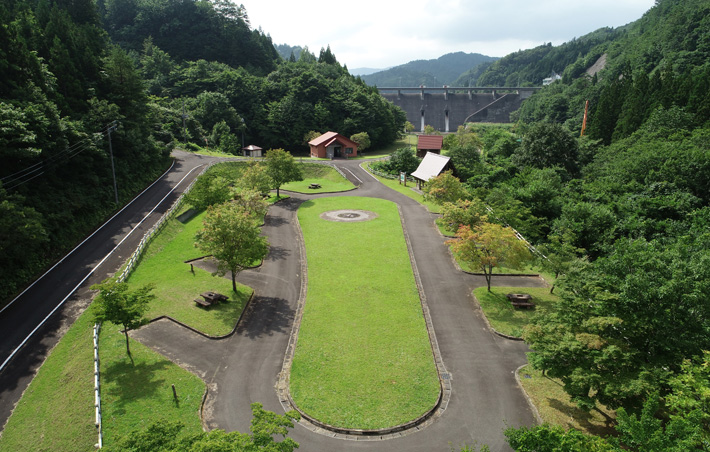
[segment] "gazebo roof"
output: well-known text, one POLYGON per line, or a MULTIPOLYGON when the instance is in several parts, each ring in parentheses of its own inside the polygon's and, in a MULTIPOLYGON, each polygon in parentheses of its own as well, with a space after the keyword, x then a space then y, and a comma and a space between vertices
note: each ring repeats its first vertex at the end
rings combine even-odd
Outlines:
POLYGON ((254 145, 250 145, 245 147, 244 146, 243 150, 254 151, 258 150, 262 150, 263 149, 259 147, 254 145))
POLYGON ((449 157, 430 152, 428 152, 418 167, 417 170, 412 173, 411 176, 426 182, 430 179, 439 175, 443 172, 450 160, 449 157))
POLYGON ((439 135, 419 135, 418 138, 417 149, 441 150, 443 146, 443 136, 439 135))

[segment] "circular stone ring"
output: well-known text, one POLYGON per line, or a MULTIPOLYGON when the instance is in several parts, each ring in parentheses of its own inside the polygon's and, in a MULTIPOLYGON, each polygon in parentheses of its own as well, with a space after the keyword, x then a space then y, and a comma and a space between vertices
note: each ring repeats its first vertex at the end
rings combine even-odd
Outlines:
POLYGON ((378 217, 378 215, 372 211, 344 209, 346 210, 338 210, 323 212, 319 217, 325 220, 340 222, 349 222, 368 221, 378 217))

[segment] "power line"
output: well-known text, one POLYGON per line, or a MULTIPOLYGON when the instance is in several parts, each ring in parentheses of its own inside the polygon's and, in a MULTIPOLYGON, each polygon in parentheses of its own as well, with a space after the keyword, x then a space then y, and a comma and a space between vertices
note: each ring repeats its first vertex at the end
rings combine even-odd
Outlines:
MULTIPOLYGON (((57 166, 67 162, 75 157, 90 147, 94 141, 91 137, 86 137, 61 151, 23 169, 1 178, 4 190, 12 190, 44 174, 46 168, 50 165, 57 166)), ((110 133, 111 128, 114 127, 114 123, 106 125, 101 131, 95 133, 103 136, 110 133)))

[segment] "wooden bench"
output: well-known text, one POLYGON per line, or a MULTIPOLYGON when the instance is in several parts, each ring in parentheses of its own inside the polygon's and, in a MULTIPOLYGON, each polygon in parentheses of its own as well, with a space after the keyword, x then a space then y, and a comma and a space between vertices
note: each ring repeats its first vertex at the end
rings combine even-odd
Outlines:
POLYGON ((321 187, 321 185, 316 183, 312 183, 309 185, 309 189, 320 189, 321 187))
POLYGON ((527 309, 535 307, 535 303, 532 300, 532 296, 528 294, 514 294, 510 293, 505 296, 511 301, 511 305, 515 308, 525 308, 527 309))
POLYGON ((195 298, 194 301, 197 305, 201 306, 206 308, 211 306, 211 303, 206 300, 202 298, 195 298))
POLYGON ((228 297, 225 295, 218 293, 210 291, 208 291, 201 294, 199 295, 204 298, 206 302, 211 303, 227 301, 228 297))

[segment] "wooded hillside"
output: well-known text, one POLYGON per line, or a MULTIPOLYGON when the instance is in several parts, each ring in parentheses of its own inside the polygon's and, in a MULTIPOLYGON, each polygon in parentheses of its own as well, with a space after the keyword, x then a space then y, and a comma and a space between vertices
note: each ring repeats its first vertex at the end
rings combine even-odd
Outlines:
POLYGON ((111 133, 120 201, 126 201, 168 167, 170 150, 177 144, 192 149, 199 145, 239 154, 242 143, 297 151, 306 148, 303 137, 309 132, 335 130, 348 136, 367 131, 374 147, 395 141, 406 120, 403 112, 380 97, 376 90, 348 74, 329 49, 322 49, 318 57, 304 48, 298 61, 282 61, 267 34, 251 29, 245 8, 226 1, 169 0, 155 3, 137 0, 82 1, 46 0, 1 0, 0 11, 0 250, 3 279, 0 300, 7 300, 44 267, 100 223, 115 207, 107 138, 110 127, 117 127, 111 133))

